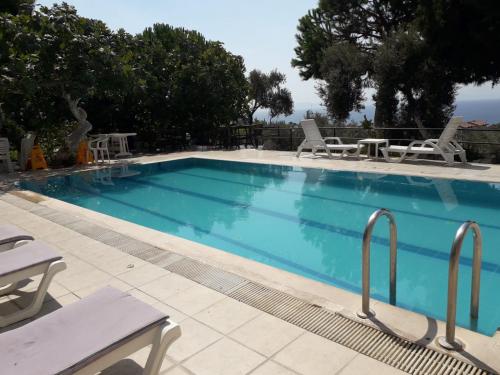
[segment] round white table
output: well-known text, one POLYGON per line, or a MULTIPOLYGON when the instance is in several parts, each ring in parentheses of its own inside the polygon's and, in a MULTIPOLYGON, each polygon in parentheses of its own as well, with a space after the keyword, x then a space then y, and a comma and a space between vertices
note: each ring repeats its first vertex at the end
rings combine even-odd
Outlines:
POLYGON ((357 154, 358 159, 360 156, 361 146, 363 145, 367 145, 367 151, 366 155, 368 159, 370 157, 371 145, 375 145, 375 159, 379 159, 379 146, 381 145, 385 145, 385 147, 389 147, 389 140, 387 139, 376 139, 369 138, 365 139, 362 139, 357 142, 358 147, 357 154))

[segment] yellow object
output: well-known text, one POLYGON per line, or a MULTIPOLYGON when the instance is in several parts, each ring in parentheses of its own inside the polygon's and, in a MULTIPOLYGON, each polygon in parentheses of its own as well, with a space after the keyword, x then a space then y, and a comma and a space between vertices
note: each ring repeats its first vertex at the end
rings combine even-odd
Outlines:
POLYGON ((77 165, 85 165, 89 163, 89 162, 93 162, 94 159, 92 154, 89 150, 87 141, 81 141, 78 148, 76 162, 77 165))
POLYGON ((45 169, 47 169, 47 164, 43 154, 43 152, 40 146, 38 145, 34 145, 31 154, 31 166, 32 170, 45 169))

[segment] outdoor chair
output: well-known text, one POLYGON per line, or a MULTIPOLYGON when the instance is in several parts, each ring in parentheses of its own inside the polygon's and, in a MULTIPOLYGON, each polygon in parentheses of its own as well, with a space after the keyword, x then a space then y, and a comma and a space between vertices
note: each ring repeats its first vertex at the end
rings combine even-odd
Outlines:
POLYGON ((51 281, 55 274, 65 269, 66 265, 61 256, 54 251, 49 247, 38 241, 32 241, 24 245, 6 251, 0 252, 0 296, 10 294, 18 288, 18 283, 31 277, 39 275, 43 275, 42 279, 30 304, 25 308, 0 317, 0 327, 4 327, 36 315, 40 310, 51 281))
POLYGON ((128 294, 109 287, 106 287, 91 295, 22 326, 0 334, 0 353, 1 373, 12 375, 42 375, 65 374, 87 375, 96 374, 145 347, 152 345, 143 374, 154 375, 158 374, 167 349, 181 334, 180 327, 168 319, 166 315, 128 294))
POLYGON ((467 163, 466 152, 460 144, 454 139, 459 126, 463 123, 463 117, 453 117, 449 122, 443 131, 439 139, 428 139, 424 141, 413 141, 407 146, 402 146, 394 145, 381 149, 382 152, 386 161, 399 163, 408 158, 417 159, 419 155, 440 155, 449 166, 455 162, 455 156, 458 155, 463 163, 467 163), (401 155, 399 157, 394 159, 390 157, 389 153, 396 153, 401 155))
POLYGON ((28 242, 34 240, 33 236, 32 236, 21 229, 13 225, 3 224, 5 225, 0 225, 0 251, 9 250, 20 245, 28 242))
POLYGON ((307 120, 303 120, 300 124, 304 132, 305 138, 303 142, 298 146, 296 157, 299 157, 303 150, 304 149, 311 149, 314 156, 318 150, 325 150, 329 158, 332 158, 334 151, 340 151, 340 157, 346 156, 350 150, 351 151, 358 152, 358 144, 343 144, 339 137, 322 137, 318 127, 314 119, 309 119, 307 120), (327 141, 338 142, 334 144, 327 143, 327 141))
POLYGON ((109 142, 109 136, 101 136, 90 140, 88 143, 89 150, 93 153, 94 161, 95 163, 99 163, 99 161, 105 162, 107 160, 110 164, 110 159, 108 146, 109 142))

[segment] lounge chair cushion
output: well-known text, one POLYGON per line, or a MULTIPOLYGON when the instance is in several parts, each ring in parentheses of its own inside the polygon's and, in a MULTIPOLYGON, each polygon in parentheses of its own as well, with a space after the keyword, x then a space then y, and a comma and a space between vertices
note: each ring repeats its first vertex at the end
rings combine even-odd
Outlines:
POLYGON ((6 251, 0 253, 0 277, 8 275, 40 264, 53 262, 62 259, 62 257, 49 247, 41 242, 39 241, 33 241, 23 246, 6 251))
POLYGON ((12 225, 0 225, 0 245, 8 243, 15 242, 23 240, 34 240, 34 238, 30 235, 24 231, 17 227, 12 225))
POLYGON ((77 302, 67 306, 16 329, 0 334, 0 365, 2 374, 17 375, 35 375, 72 374, 101 357, 148 330, 165 322, 168 317, 162 313, 126 293, 117 290, 107 287, 77 302))

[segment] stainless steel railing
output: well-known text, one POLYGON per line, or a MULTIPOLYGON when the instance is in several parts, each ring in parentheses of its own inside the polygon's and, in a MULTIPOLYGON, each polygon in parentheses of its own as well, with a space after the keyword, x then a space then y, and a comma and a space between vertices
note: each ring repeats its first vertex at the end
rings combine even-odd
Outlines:
POLYGON ((478 224, 472 221, 468 221, 461 225, 456 234, 451 250, 449 265, 448 286, 447 318, 446 325, 446 337, 438 337, 438 343, 443 347, 449 350, 461 350, 464 344, 455 338, 456 315, 457 295, 458 274, 460 254, 464 239, 469 229, 472 229, 474 234, 474 244, 473 251, 471 299, 470 315, 473 320, 477 320, 479 311, 480 276, 482 256, 482 235, 478 224))
POLYGON ((370 310, 370 248, 373 229, 376 223, 381 216, 385 216, 388 218, 390 227, 390 289, 389 293, 390 297, 390 303, 395 306, 396 300, 396 283, 397 261, 397 228, 394 216, 388 209, 380 209, 372 214, 369 219, 363 235, 362 260, 362 310, 357 314, 359 317, 364 319, 375 315, 373 311, 370 310))

